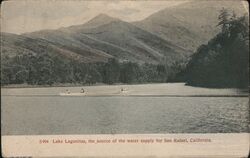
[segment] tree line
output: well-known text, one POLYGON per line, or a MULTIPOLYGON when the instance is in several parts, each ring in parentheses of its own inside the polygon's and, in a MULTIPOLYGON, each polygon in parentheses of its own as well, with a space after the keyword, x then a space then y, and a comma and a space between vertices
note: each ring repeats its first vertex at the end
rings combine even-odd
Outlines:
POLYGON ((172 81, 175 76, 179 64, 176 62, 171 66, 164 64, 157 64, 159 65, 145 63, 141 64, 129 62, 120 62, 113 58, 110 59, 106 62, 90 63, 86 63, 79 61, 66 59, 59 56, 53 55, 46 53, 42 53, 38 54, 24 54, 16 56, 11 58, 5 56, 2 60, 1 77, 1 85, 12 84, 22 84, 24 83, 32 85, 52 85, 58 83, 73 83, 88 84, 103 83, 107 84, 124 83, 128 84, 139 83, 148 83, 167 82, 172 81))

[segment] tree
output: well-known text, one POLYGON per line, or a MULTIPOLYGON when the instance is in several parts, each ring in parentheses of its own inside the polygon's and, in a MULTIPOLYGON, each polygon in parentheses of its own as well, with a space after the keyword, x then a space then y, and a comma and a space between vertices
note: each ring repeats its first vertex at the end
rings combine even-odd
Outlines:
POLYGON ((130 62, 125 62, 127 63, 123 63, 121 66, 120 81, 123 83, 134 83, 138 82, 138 80, 140 73, 140 69, 138 65, 138 64, 130 62))
POLYGON ((120 66, 117 60, 113 58, 111 59, 109 59, 108 62, 104 64, 103 73, 102 72, 103 76, 103 82, 109 84, 117 83, 119 81, 120 71, 120 66))
POLYGON ((230 15, 227 9, 223 8, 222 9, 220 12, 218 19, 219 21, 218 26, 220 26, 221 24, 222 28, 222 32, 226 32, 228 29, 229 19, 230 15))

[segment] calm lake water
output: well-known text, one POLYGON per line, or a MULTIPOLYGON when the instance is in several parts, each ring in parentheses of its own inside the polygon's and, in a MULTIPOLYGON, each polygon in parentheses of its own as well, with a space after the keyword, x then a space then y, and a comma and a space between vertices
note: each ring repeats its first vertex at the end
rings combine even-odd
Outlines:
MULTIPOLYGON (((115 134, 138 133, 217 133, 240 132, 248 132, 249 114, 249 101, 248 97, 189 97, 184 94, 200 95, 205 95, 218 94, 222 95, 233 94, 237 96, 243 94, 239 90, 233 89, 217 89, 195 88, 190 87, 183 84, 153 84, 149 85, 127 86, 130 94, 141 94, 146 89, 151 91, 151 96, 112 96, 86 96, 82 97, 64 96, 59 96, 58 93, 65 90, 65 87, 49 88, 20 88, 2 89, 2 135, 26 135, 49 134, 115 134), (182 95, 179 97, 167 96, 172 93, 182 95), (165 94, 165 96, 152 96, 156 94, 165 94), (175 92, 168 92, 172 88, 175 92)), ((108 86, 96 86, 92 87, 84 87, 91 93, 97 93, 104 92, 108 86)), ((119 86, 109 86, 108 93, 116 91, 119 86)), ((69 87, 70 91, 77 91, 82 87, 69 87)))

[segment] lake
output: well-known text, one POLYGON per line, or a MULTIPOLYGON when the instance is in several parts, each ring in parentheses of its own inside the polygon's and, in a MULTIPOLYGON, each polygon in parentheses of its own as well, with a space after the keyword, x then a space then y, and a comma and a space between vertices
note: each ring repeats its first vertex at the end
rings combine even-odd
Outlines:
POLYGON ((202 88, 187 86, 182 83, 169 83, 167 84, 122 85, 106 86, 85 86, 84 89, 88 95, 84 96, 60 96, 59 93, 68 89, 72 92, 79 92, 82 87, 62 87, 40 88, 1 88, 2 98, 1 102, 2 106, 2 135, 30 135, 65 134, 133 134, 174 133, 229 133, 248 132, 249 114, 249 104, 248 93, 242 91, 237 89, 218 89, 202 88), (127 96, 119 93, 121 86, 128 90, 127 96))

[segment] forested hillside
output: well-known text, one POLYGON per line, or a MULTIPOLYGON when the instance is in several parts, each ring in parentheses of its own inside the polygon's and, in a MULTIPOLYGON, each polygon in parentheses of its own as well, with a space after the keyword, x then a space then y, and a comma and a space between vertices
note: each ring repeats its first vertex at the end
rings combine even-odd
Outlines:
POLYGON ((12 84, 20 84, 25 83, 35 85, 48 85, 60 83, 78 83, 85 84, 104 83, 108 84, 119 83, 137 83, 160 82, 172 81, 179 69, 179 65, 188 57, 189 52, 151 33, 137 27, 132 24, 102 14, 94 18, 85 24, 81 25, 64 28, 56 30, 45 30, 19 35, 6 33, 2 33, 1 45, 2 49, 1 54, 1 85, 12 84))
POLYGON ((218 27, 221 27, 221 31, 212 39, 205 45, 201 45, 198 49, 196 53, 192 55, 192 58, 188 64, 186 70, 180 74, 189 85, 211 87, 248 87, 249 57, 249 18, 246 14, 246 16, 237 17, 235 13, 231 13, 225 9, 220 11, 218 27))
POLYGON ((174 67, 158 64, 159 65, 145 63, 141 64, 129 62, 119 62, 113 58, 108 60, 108 62, 87 63, 73 60, 65 59, 58 56, 52 55, 47 53, 43 53, 36 55, 30 53, 18 56, 12 58, 8 58, 4 57, 2 60, 1 77, 1 85, 12 84, 21 84, 25 83, 33 85, 50 85, 60 83, 74 83, 87 84, 104 83, 108 84, 121 83, 125 83, 129 84, 134 83, 144 83, 161 82, 165 82, 169 81, 173 79, 176 73, 176 63, 174 67))

